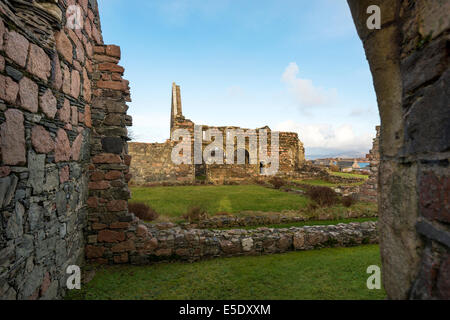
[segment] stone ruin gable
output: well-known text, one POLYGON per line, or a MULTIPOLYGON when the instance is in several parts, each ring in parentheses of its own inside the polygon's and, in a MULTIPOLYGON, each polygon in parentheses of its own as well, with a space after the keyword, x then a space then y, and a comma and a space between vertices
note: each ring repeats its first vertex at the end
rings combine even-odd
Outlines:
POLYGON ((380 156, 379 148, 380 132, 380 126, 376 126, 376 136, 373 141, 373 146, 369 153, 368 157, 370 161, 370 167, 369 165, 370 174, 368 179, 361 187, 360 185, 358 196, 360 200, 365 201, 373 202, 377 202, 378 198, 378 180, 380 156))
POLYGON ((130 169, 132 176, 132 180, 130 181, 130 185, 146 185, 169 181, 172 182, 192 182, 194 179, 194 166, 185 164, 176 165, 172 162, 171 157, 172 151, 176 143, 169 141, 164 143, 128 143, 129 153, 132 157, 132 163, 130 169))
POLYGON ((450 108, 448 108, 450 80, 449 59, 450 1, 428 1, 348 0, 359 35, 362 40, 372 73, 381 117, 379 183, 380 243, 383 268, 383 282, 389 299, 450 299, 450 211, 449 207, 450 191, 449 153, 450 147, 450 108), (367 30, 367 7, 374 4, 380 6, 382 15, 382 25, 380 30, 367 30))
MULTIPOLYGON (((205 164, 207 180, 216 184, 221 184, 231 182, 246 182, 263 177, 260 173, 260 159, 258 150, 256 164, 252 164, 248 161, 244 164, 226 164, 225 159, 223 164, 205 164)), ((279 132, 279 153, 279 175, 284 175, 295 174, 303 163, 305 158, 303 145, 299 139, 297 133, 285 132, 279 132)), ((219 127, 203 126, 203 131, 210 129, 217 129, 222 132, 224 148, 224 152, 226 155, 226 134, 227 130, 243 130, 246 132, 251 129, 230 126, 224 127, 219 127)), ((259 131, 263 129, 267 130, 267 151, 270 156, 271 148, 271 129, 267 126, 254 130, 258 146, 259 144, 259 131)), ((249 149, 249 138, 246 138, 245 148, 250 159, 251 156, 249 149)), ((235 138, 234 149, 234 155, 238 150, 237 141, 235 138)), ((210 142, 203 142, 204 149, 210 142)), ((236 154, 234 160, 236 161, 236 154)))
POLYGON ((86 226, 90 136, 92 132, 92 92, 93 46, 102 42, 96 1, 35 1, 1 0, 0 5, 0 141, 1 154, 0 171, 0 299, 47 299, 61 297, 64 293, 67 265, 81 265, 84 253, 84 243, 83 230, 86 226), (74 30, 65 28, 65 11, 68 4, 80 4, 84 25, 84 29, 74 30))
MULTIPOLYGON (((231 182, 247 182, 261 176, 260 172, 259 157, 256 164, 247 163, 242 165, 234 164, 227 164, 224 158, 224 164, 180 165, 175 165, 171 160, 172 149, 178 143, 173 141, 169 140, 164 143, 128 143, 130 154, 133 158, 130 170, 133 177, 130 183, 134 185, 140 185, 164 183, 192 183, 199 174, 206 176, 208 182, 219 184, 231 182)), ((280 158, 279 174, 295 176, 305 161, 304 148, 296 133, 279 132, 280 158)), ((192 149, 192 163, 194 163, 194 128, 195 124, 178 113, 173 123, 172 130, 179 129, 187 129, 192 137, 191 145, 192 149)), ((249 129, 232 126, 215 127, 202 125, 203 132, 209 129, 216 129, 222 132, 224 153, 226 156, 226 130, 241 130, 248 131, 249 129)), ((258 130, 263 129, 267 130, 268 153, 270 154, 271 129, 266 127, 254 130, 258 142, 258 130)), ((202 152, 212 142, 202 141, 202 152)), ((246 137, 245 150, 249 151, 249 139, 246 137)), ((234 151, 236 153, 238 146, 235 138, 234 151)))

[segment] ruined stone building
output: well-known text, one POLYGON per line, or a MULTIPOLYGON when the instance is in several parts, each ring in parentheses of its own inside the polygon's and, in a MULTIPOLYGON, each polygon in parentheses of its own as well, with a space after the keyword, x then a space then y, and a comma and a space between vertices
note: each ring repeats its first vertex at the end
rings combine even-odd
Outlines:
MULTIPOLYGON (((171 158, 173 149, 180 142, 173 139, 169 140, 164 143, 142 143, 128 142, 129 153, 133 158, 130 171, 133 176, 131 183, 139 185, 166 182, 194 182, 197 177, 213 183, 220 183, 248 181, 258 177, 263 177, 264 169, 269 166, 261 157, 258 149, 254 147, 254 153, 250 147, 250 143, 258 141, 263 130, 267 132, 267 142, 269 155, 271 144, 271 131, 269 127, 265 127, 252 130, 231 126, 215 127, 202 125, 199 131, 195 132, 196 124, 183 116, 180 88, 174 83, 172 87, 172 100, 170 124, 171 138, 176 129, 183 129, 190 133, 192 139, 191 144, 193 151, 195 147, 195 141, 201 141, 202 154, 211 142, 206 137, 206 131, 210 129, 219 131, 222 135, 223 163, 215 163, 209 164, 204 160, 200 163, 194 162, 194 151, 191 155, 191 164, 174 164, 171 158), (233 130, 242 130, 246 133, 245 142, 239 145, 237 137, 229 137, 233 130), (228 158, 233 158, 233 164, 227 163, 227 139, 233 139, 233 149, 228 158), (244 160, 242 164, 238 164, 239 152, 244 160)), ((279 167, 278 174, 294 176, 306 159, 303 144, 299 139, 297 133, 287 132, 279 132, 279 167)), ((211 153, 213 157, 220 148, 212 149, 211 153)))
MULTIPOLYGON (((168 239, 158 241, 144 224, 129 213, 128 208, 131 153, 135 156, 134 174, 154 180, 194 179, 197 171, 193 164, 170 169, 167 154, 171 144, 128 144, 127 126, 132 124, 127 112, 130 94, 128 81, 123 79, 124 68, 118 65, 121 55, 120 47, 103 43, 97 0, 1 0, 0 5, 0 299, 60 299, 67 290, 67 266, 88 263, 116 264, 123 263, 143 264, 166 257, 195 254, 195 247, 173 250, 168 239), (141 165, 148 157, 155 166, 141 165)), ((450 299, 450 180, 449 161, 450 137, 449 80, 449 1, 348 0, 357 31, 362 41, 372 73, 381 119, 379 142, 378 192, 379 218, 378 225, 384 287, 389 299, 450 299), (367 30, 367 7, 378 4, 383 12, 381 29, 367 30)), ((280 172, 291 173, 303 160, 303 148, 295 133, 280 133, 280 172)), ((205 167, 208 178, 217 180, 236 179, 258 174, 260 167, 250 165, 248 170, 205 167)), ((172 127, 193 130, 194 124, 183 117, 178 89, 174 90, 172 127)), ((226 241, 200 252, 206 256, 214 256, 218 250, 254 250, 254 244, 226 241)), ((189 245, 201 243, 197 235, 189 238, 189 245)), ((292 243, 282 242, 290 249, 292 243)))
POLYGON ((380 126, 376 126, 376 136, 373 140, 373 146, 368 155, 368 159, 370 160, 370 164, 369 168, 370 172, 368 180, 360 187, 359 194, 360 200, 375 202, 377 201, 378 189, 378 176, 379 172, 378 172, 380 157, 380 152, 379 148, 380 142, 380 126))

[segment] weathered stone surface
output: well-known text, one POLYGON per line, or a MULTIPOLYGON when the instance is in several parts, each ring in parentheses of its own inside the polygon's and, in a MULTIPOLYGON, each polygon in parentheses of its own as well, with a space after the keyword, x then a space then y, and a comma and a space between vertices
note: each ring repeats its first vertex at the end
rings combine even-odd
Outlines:
POLYGON ((0 50, 3 50, 4 41, 4 37, 6 30, 3 20, 0 17, 0 50))
POLYGON ((107 207, 108 211, 113 212, 118 212, 127 210, 127 201, 123 200, 112 200, 108 202, 107 207))
POLYGON ((80 75, 79 71, 75 70, 73 70, 71 76, 71 90, 70 92, 73 97, 78 98, 80 94, 80 83, 81 85, 80 79, 80 75))
POLYGON ((114 231, 110 230, 101 230, 98 234, 98 240, 99 242, 116 243, 121 242, 125 240, 125 233, 123 232, 114 231))
POLYGON ((450 176, 438 176, 432 172, 424 172, 421 178, 419 188, 420 186, 420 201, 421 211, 424 216, 430 220, 437 220, 446 223, 450 223, 450 176))
POLYGON ((89 189, 94 190, 105 190, 111 187, 110 183, 107 181, 96 181, 94 182, 89 182, 89 189))
POLYGON ((65 166, 61 168, 59 172, 60 182, 61 184, 66 182, 69 181, 70 175, 70 170, 69 166, 65 166))
POLYGON ((23 206, 23 205, 18 202, 17 201, 15 208, 15 209, 12 215, 8 220, 6 228, 6 236, 10 239, 15 239, 21 237, 23 234, 23 229, 24 217, 25 210, 23 206))
POLYGON ((86 253, 86 258, 88 258, 89 259, 102 257, 104 252, 104 248, 100 246, 96 246, 88 245, 87 247, 86 245, 85 255, 86 253))
POLYGON ((1 166, 0 169, 0 178, 2 178, 8 176, 11 172, 11 170, 9 166, 1 166))
POLYGON ((20 103, 23 108, 29 111, 34 113, 38 111, 38 85, 28 78, 24 77, 19 83, 19 87, 20 103))
POLYGON ((21 111, 14 109, 8 109, 5 113, 6 121, 0 125, 0 135, 1 139, 0 142, 2 158, 3 163, 7 165, 21 165, 25 164, 26 160, 24 118, 21 111))
POLYGON ((2 208, 10 205, 12 199, 16 190, 18 180, 17 176, 13 175, 9 175, 9 176, 1 178, 0 179, 0 208, 2 208))
POLYGON ((56 167, 57 166, 51 166, 46 168, 46 180, 43 189, 46 192, 50 192, 56 190, 56 189, 59 185, 59 180, 58 171, 56 167))
POLYGON ((76 161, 80 160, 81 148, 82 148, 83 140, 83 135, 84 134, 80 133, 73 142, 71 150, 71 155, 72 159, 76 161))
POLYGON ((37 153, 42 153, 46 154, 51 152, 54 150, 55 144, 55 143, 50 135, 50 133, 43 127, 39 125, 37 125, 32 127, 31 136, 32 144, 34 148, 37 153))
POLYGON ((113 45, 107 45, 105 49, 105 53, 109 56, 112 56, 120 59, 121 55, 121 51, 119 46, 113 45))
POLYGON ((63 29, 55 34, 55 36, 56 46, 59 53, 70 63, 72 63, 73 55, 73 49, 72 45, 70 41, 67 37, 63 29))
POLYGON ((119 91, 125 91, 127 88, 124 82, 118 81, 105 81, 101 80, 97 82, 97 84, 98 88, 105 89, 107 89, 119 91))
POLYGON ((121 171, 113 170, 106 173, 105 178, 107 180, 115 180, 119 179, 123 177, 123 175, 121 171))
POLYGON ((53 56, 52 63, 52 81, 54 89, 59 90, 61 89, 63 82, 63 75, 61 70, 61 66, 58 54, 54 54, 53 56))
POLYGON ((92 96, 91 81, 85 68, 83 70, 83 96, 85 100, 89 103, 91 102, 92 96))
POLYGON ((16 103, 17 95, 19 91, 19 86, 14 80, 9 77, 6 77, 2 75, 0 75, 0 99, 4 100, 9 103, 14 104, 16 103))
POLYGON ((70 122, 71 112, 71 108, 69 100, 65 99, 63 105, 58 111, 60 121, 67 123, 70 122))
POLYGON ((244 252, 248 252, 252 250, 254 242, 252 238, 245 238, 241 240, 242 244, 242 248, 244 252))
POLYGON ((71 74, 70 70, 67 65, 64 64, 63 67, 63 83, 62 88, 64 93, 67 94, 71 94, 71 74))
POLYGON ((104 62, 106 63, 100 63, 98 66, 99 70, 102 71, 107 71, 114 72, 118 73, 123 74, 124 70, 124 68, 114 63, 104 62))
POLYGON ((448 103, 450 96, 450 70, 448 70, 438 82, 433 86, 427 87, 421 96, 411 107, 414 112, 409 113, 406 119, 405 130, 406 128, 406 149, 408 153, 413 154, 423 152, 443 152, 450 149, 450 126, 447 124, 450 123, 450 110, 448 103))
POLYGON ((53 119, 54 119, 55 116, 57 111, 57 101, 52 92, 49 88, 40 98, 40 105, 41 109, 48 118, 53 119))
POLYGON ((8 76, 10 76, 14 81, 19 82, 23 77, 24 76, 23 73, 15 68, 11 67, 13 66, 8 65, 5 69, 6 72, 8 76))
POLYGON ((114 253, 118 253, 132 251, 136 250, 134 241, 132 240, 127 240, 129 241, 125 241, 113 246, 110 250, 114 253))
POLYGON ((33 44, 30 44, 29 56, 28 61, 27 67, 27 71, 42 79, 46 81, 49 77, 51 73, 51 64, 49 58, 43 49, 33 44))
POLYGON ((30 229, 30 231, 34 231, 42 227, 43 223, 44 223, 43 218, 44 212, 44 208, 35 203, 32 203, 28 212, 28 222, 30 229))
POLYGON ((10 58, 21 67, 25 67, 27 59, 28 49, 29 45, 29 41, 25 37, 15 31, 11 31, 6 34, 6 44, 5 49, 6 55, 10 58))
POLYGON ((102 146, 103 150, 107 153, 121 154, 123 150, 123 140, 119 137, 104 137, 106 138, 102 138, 102 146))
POLYGON ((108 153, 103 153, 96 155, 92 160, 93 163, 104 164, 117 164, 122 162, 122 160, 119 155, 108 153))
POLYGON ((62 129, 58 129, 55 144, 55 161, 58 162, 69 161, 70 159, 71 153, 71 149, 69 139, 68 139, 66 131, 62 129))
POLYGON ((78 125, 78 108, 75 106, 71 106, 71 124, 74 125, 78 125))
POLYGON ((64 191, 58 191, 56 194, 56 207, 58 215, 61 216, 65 215, 67 211, 67 199, 66 195, 64 191))
POLYGON ((91 111, 91 107, 88 105, 86 105, 85 108, 85 118, 84 120, 86 127, 91 128, 92 126, 91 111))
POLYGON ((45 171, 45 155, 41 154, 36 154, 30 151, 28 154, 28 164, 29 174, 28 185, 33 188, 33 194, 40 194, 43 190, 45 171))

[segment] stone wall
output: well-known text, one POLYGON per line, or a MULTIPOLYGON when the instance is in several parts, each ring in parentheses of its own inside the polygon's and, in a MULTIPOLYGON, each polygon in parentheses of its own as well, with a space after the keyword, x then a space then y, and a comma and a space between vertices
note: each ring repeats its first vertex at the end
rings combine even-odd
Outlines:
POLYGON ((187 260, 192 261, 208 258, 281 253, 296 250, 308 250, 327 247, 342 247, 378 243, 378 234, 376 222, 358 223, 342 224, 326 226, 316 226, 294 227, 283 229, 260 228, 251 230, 244 230, 238 229, 226 230, 190 229, 175 228, 161 229, 150 225, 146 226, 138 223, 136 233, 126 233, 130 240, 125 244, 117 244, 113 242, 110 245, 113 252, 127 253, 130 257, 130 262, 134 264, 146 264, 156 261, 187 260))
POLYGON ((380 128, 378 125, 375 130, 377 131, 376 136, 373 141, 373 146, 369 153, 370 167, 369 165, 370 174, 368 180, 360 187, 358 195, 359 199, 363 201, 377 202, 378 198, 378 181, 380 158, 379 143, 380 145, 380 128))
POLYGON ((172 150, 176 143, 174 142, 167 142, 165 143, 153 143, 149 144, 145 143, 130 143, 128 144, 130 156, 132 154, 131 171, 133 177, 130 183, 133 185, 143 185, 156 184, 166 182, 193 182, 195 178, 194 166, 185 164, 179 165, 175 165, 171 159, 172 150))
MULTIPOLYGON (((166 143, 140 143, 132 142, 128 143, 130 156, 132 157, 132 161, 130 171, 133 177, 131 181, 131 185, 151 185, 167 183, 191 183, 195 182, 195 176, 204 175, 208 183, 220 184, 250 182, 257 178, 265 178, 261 174, 259 160, 257 159, 258 164, 250 164, 247 160, 245 164, 227 164, 225 159, 223 164, 202 164, 203 171, 201 175, 197 170, 198 166, 185 164, 179 165, 174 164, 171 159, 172 151, 178 142, 168 140, 166 143)), ((295 177, 299 175, 299 168, 305 161, 303 144, 299 141, 297 133, 281 132, 279 134, 280 155, 279 170, 278 175, 295 177)), ((194 135, 194 125, 191 121, 179 117, 174 123, 172 130, 182 128, 186 129, 194 135)), ((241 129, 236 127, 213 127, 203 126, 203 131, 210 129, 217 129, 223 133, 224 141, 224 152, 226 155, 226 130, 241 129)), ((268 129, 268 147, 270 150, 270 129, 268 129)), ((202 150, 208 146, 209 142, 202 142, 202 150)), ((192 140, 192 158, 194 155, 194 143, 192 140)), ((235 142, 234 153, 238 150, 235 142)), ((246 145, 246 150, 249 149, 247 140, 246 145)), ((258 132, 254 134, 258 140, 258 132)))
POLYGON ((91 83, 95 43, 102 42, 96 1, 14 1, 1 0, 0 5, 0 134, 1 142, 0 191, 0 298, 5 299, 29 299, 62 297, 64 290, 67 266, 72 264, 81 265, 83 260, 84 237, 83 232, 87 220, 86 199, 88 190, 89 142, 92 130, 91 109, 92 96, 91 83), (64 13, 68 4, 79 4, 84 24, 83 29, 75 30, 64 28, 66 19, 64 13))
POLYGON ((390 299, 418 298, 423 299, 450 299, 450 233, 449 224, 450 174, 449 167, 450 133, 449 82, 450 78, 449 61, 450 1, 430 1, 348 0, 359 35, 362 40, 372 73, 381 117, 379 182, 380 238, 384 286, 390 299), (381 7, 382 23, 380 30, 368 30, 366 22, 368 18, 367 9, 371 4, 381 7))

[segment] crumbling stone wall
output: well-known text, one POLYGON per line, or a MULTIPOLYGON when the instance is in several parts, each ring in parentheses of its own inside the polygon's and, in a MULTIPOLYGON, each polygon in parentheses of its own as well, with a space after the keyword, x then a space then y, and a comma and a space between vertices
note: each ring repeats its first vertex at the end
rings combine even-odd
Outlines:
POLYGON ((378 181, 380 157, 379 145, 380 141, 380 126, 376 126, 376 132, 377 130, 376 136, 373 141, 373 146, 369 153, 370 167, 369 165, 370 174, 368 180, 360 187, 358 195, 359 199, 365 201, 373 202, 377 202, 378 198, 378 181))
POLYGON ((112 248, 118 251, 129 250, 131 262, 135 264, 146 264, 157 261, 185 260, 192 261, 209 258, 280 253, 298 250, 308 250, 327 247, 345 247, 366 244, 378 243, 378 234, 376 221, 359 223, 342 224, 325 226, 313 226, 282 228, 278 229, 262 228, 250 230, 239 229, 231 230, 185 229, 179 227, 169 228, 158 226, 139 224, 136 233, 137 237, 124 246, 116 245, 112 248))
POLYGON ((171 159, 172 151, 176 143, 169 141, 165 143, 128 143, 129 153, 132 157, 132 164, 130 169, 133 177, 130 183, 133 185, 141 185, 156 184, 166 182, 193 182, 195 178, 194 166, 185 164, 175 165, 171 159))
POLYGON ((64 292, 67 266, 72 264, 81 265, 84 253, 84 242, 83 229, 86 225, 86 198, 88 190, 89 142, 92 127, 91 114, 91 78, 94 45, 101 42, 101 38, 96 1, 24 1, 2 0, 0 4, 0 143, 1 150, 0 181, 0 297, 4 299, 43 299, 61 297, 64 292), (64 28, 66 20, 65 11, 69 4, 79 4, 84 24, 83 29, 75 30, 64 28))
MULTIPOLYGON (((187 164, 177 165, 173 163, 171 159, 172 151, 178 142, 168 140, 166 143, 138 143, 132 142, 128 143, 129 147, 129 153, 132 158, 132 162, 130 170, 132 177, 131 184, 136 185, 141 185, 163 183, 179 183, 194 182, 198 172, 196 174, 196 166, 187 164)), ((223 164, 207 164, 203 163, 204 173, 206 181, 217 184, 233 182, 245 182, 252 181, 257 178, 261 178, 260 163, 252 164, 247 162, 244 164, 227 164, 225 159, 223 164)), ((299 174, 299 169, 305 161, 303 144, 300 141, 297 133, 279 132, 279 175, 286 175, 294 177, 299 174)), ((242 129, 238 127, 219 127, 203 126, 203 131, 210 129, 216 129, 223 133, 223 150, 226 155, 226 134, 227 130, 242 129)), ((180 122, 175 121, 173 129, 180 128, 187 129, 192 133, 191 137, 194 138, 194 123, 184 119, 180 122)), ((268 134, 268 148, 270 153, 270 128, 266 127, 268 134)), ((192 141, 192 164, 194 161, 194 141, 192 141)), ((202 147, 202 151, 210 143, 203 140, 202 147)), ((236 156, 238 146, 236 142, 233 149, 236 156)), ((249 143, 247 138, 246 147, 247 153, 249 148, 249 143)), ((258 140, 258 133, 256 130, 254 135, 258 140)))
POLYGON ((449 70, 449 59, 450 1, 405 0, 399 1, 377 0, 348 0, 359 35, 362 39, 373 77, 381 118, 379 183, 380 239, 384 285, 390 299, 416 298, 425 299, 450 299, 450 210, 449 206, 450 192, 449 154, 450 146, 449 70), (366 23, 368 16, 366 12, 369 5, 378 5, 381 9, 382 24, 380 29, 368 30, 366 23))

